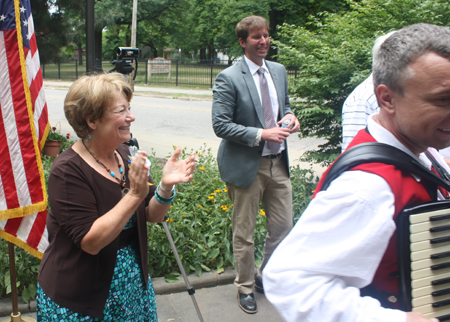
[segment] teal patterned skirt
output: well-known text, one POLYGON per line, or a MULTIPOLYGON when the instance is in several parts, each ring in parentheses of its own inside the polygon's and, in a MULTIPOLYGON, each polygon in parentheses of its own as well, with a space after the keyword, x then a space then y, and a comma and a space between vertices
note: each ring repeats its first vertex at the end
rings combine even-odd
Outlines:
POLYGON ((37 321, 54 322, 78 321, 87 322, 113 321, 118 322, 134 322, 138 321, 147 322, 158 322, 157 317, 155 295, 152 282, 150 278, 146 290, 144 284, 140 262, 139 249, 135 241, 130 245, 118 250, 117 258, 109 293, 101 319, 91 317, 74 312, 57 304, 48 297, 39 285, 37 292, 37 321))

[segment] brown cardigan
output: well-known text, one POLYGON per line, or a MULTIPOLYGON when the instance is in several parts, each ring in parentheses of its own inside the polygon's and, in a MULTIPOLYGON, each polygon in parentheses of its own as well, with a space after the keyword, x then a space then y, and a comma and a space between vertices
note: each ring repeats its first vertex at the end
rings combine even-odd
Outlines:
MULTIPOLYGON (((49 244, 41 262, 38 278, 39 283, 43 290, 54 302, 75 312, 94 317, 101 318, 109 291, 119 246, 120 235, 96 255, 91 255, 83 251, 80 247, 81 241, 95 220, 113 208, 121 199, 121 191, 118 184, 104 177, 91 167, 75 152, 70 147, 56 159, 52 167, 48 184, 49 201, 51 208, 48 214, 47 221, 49 244)), ((152 185, 146 200, 136 209, 137 216, 138 232, 142 271, 146 286, 148 281, 147 230, 145 208, 153 196, 156 186, 152 185)), ((129 188, 128 171, 128 146, 122 145, 117 150, 121 156, 125 166, 126 182, 129 188)), ((153 182, 150 177, 148 181, 153 182)))

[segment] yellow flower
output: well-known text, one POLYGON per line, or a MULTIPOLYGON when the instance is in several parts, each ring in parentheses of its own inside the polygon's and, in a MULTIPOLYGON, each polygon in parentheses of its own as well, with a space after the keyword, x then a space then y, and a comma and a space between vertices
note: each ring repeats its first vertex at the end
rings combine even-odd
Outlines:
POLYGON ((184 214, 182 214, 183 219, 186 215, 184 214))
POLYGON ((222 191, 226 192, 229 190, 225 189, 222 191))
POLYGON ((260 215, 265 216, 265 212, 261 209, 260 211, 260 215))
POLYGON ((214 196, 208 196, 208 199, 214 199, 214 196))
POLYGON ((216 193, 212 193, 209 195, 216 195, 216 193))
POLYGON ((174 221, 170 218, 168 218, 167 217, 166 222, 172 222, 174 221))
POLYGON ((201 156, 201 153, 196 154, 199 156, 201 156))
POLYGON ((205 170, 205 168, 203 167, 199 167, 199 170, 205 170))
POLYGON ((229 208, 225 205, 222 205, 220 208, 225 211, 229 208))
POLYGON ((218 190, 220 189, 214 191, 217 193, 221 193, 222 191, 223 190, 218 190))
POLYGON ((202 205, 197 205, 197 208, 202 208, 202 205))

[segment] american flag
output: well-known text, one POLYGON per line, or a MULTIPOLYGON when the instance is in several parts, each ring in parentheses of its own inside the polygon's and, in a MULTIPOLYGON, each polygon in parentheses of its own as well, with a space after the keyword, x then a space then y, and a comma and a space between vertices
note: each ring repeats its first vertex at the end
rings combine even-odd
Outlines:
POLYGON ((44 172, 40 152, 49 131, 47 108, 39 59, 30 4, 30 0, 0 0, 0 236, 22 248, 38 258, 42 258, 42 254, 48 245, 46 225, 46 219, 47 195, 45 185, 44 172))

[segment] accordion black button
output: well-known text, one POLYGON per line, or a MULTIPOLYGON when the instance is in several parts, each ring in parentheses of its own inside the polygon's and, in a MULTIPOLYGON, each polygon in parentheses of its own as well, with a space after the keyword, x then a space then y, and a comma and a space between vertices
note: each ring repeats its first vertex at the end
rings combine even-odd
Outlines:
POLYGON ((437 308, 445 306, 450 305, 450 299, 446 299, 448 300, 439 301, 439 302, 432 303, 432 307, 437 308))
POLYGON ((444 295, 450 294, 450 289, 446 288, 448 289, 438 290, 439 291, 434 291, 430 294, 435 297, 436 297, 444 295))
POLYGON ((431 285, 437 286, 435 285, 441 285, 445 284, 450 283, 450 278, 444 278, 443 279, 433 280, 431 283, 431 285))

